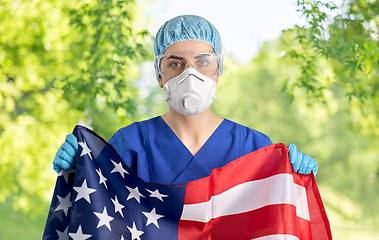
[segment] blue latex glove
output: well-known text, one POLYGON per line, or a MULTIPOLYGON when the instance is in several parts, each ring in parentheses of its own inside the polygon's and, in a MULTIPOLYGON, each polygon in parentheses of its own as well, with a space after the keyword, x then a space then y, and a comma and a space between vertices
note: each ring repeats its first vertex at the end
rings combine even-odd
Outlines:
POLYGON ((299 151, 298 152, 295 144, 292 143, 288 146, 289 150, 289 156, 293 171, 302 174, 310 174, 312 170, 314 174, 315 177, 316 175, 318 170, 318 166, 316 160, 303 153, 299 151))
POLYGON ((68 134, 66 137, 66 141, 62 144, 57 152, 53 161, 53 168, 56 172, 60 172, 62 168, 66 170, 74 168, 76 166, 75 157, 78 150, 78 142, 76 137, 72 134, 68 134))

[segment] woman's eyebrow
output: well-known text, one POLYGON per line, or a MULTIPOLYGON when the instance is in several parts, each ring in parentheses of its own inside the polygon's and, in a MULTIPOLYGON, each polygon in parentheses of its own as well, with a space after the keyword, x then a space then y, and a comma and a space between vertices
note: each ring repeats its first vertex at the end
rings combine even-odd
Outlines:
POLYGON ((204 58, 209 56, 209 54, 201 54, 199 55, 198 55, 194 58, 197 59, 204 58))
POLYGON ((166 60, 172 59, 183 60, 184 60, 184 58, 174 55, 170 55, 166 60))

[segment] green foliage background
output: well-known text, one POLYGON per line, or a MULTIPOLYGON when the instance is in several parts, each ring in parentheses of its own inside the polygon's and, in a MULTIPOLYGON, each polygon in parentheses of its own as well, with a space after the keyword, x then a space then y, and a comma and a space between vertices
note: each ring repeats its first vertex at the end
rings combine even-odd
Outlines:
POLYGON ((78 122, 91 126, 105 138, 109 138, 118 128, 131 122, 135 111, 135 100, 136 90, 130 83, 138 77, 138 67, 142 60, 148 57, 146 49, 150 44, 151 38, 146 30, 134 25, 143 10, 133 1, 104 0, 100 1, 84 0, 65 1, 51 0, 0 0, 0 7, 0 177, 0 202, 1 206, 0 239, 40 239, 43 230, 44 220, 38 222, 38 230, 30 231, 21 224, 30 217, 29 224, 35 226, 32 220, 46 218, 47 211, 56 176, 52 168, 52 160, 57 149, 78 122), (15 222, 10 226, 9 219, 20 220, 15 222), (15 238, 14 233, 19 233, 15 238))
MULTIPOLYGON (((0 229, 0 239, 35 239, 41 237, 56 176, 51 163, 55 153, 67 134, 78 123, 90 126, 100 135, 107 139, 119 128, 135 121, 162 114, 167 110, 162 90, 155 84, 146 85, 146 78, 154 78, 154 73, 149 74, 152 64, 141 63, 152 58, 152 36, 140 26, 143 6, 131 1, 102 0, 46 1, 39 0, 27 1, 0 0, 0 229)), ((331 3, 297 0, 299 10, 307 17, 308 24, 283 31, 279 38, 265 43, 256 57, 245 65, 226 56, 223 74, 217 87, 216 99, 211 109, 219 115, 261 131, 269 136, 273 142, 295 143, 299 149, 316 159, 319 163, 318 184, 331 222, 334 239, 376 239, 379 222, 379 193, 378 182, 379 168, 378 119, 379 115, 378 40, 379 7, 377 1, 344 1, 343 7, 338 7, 331 3)))

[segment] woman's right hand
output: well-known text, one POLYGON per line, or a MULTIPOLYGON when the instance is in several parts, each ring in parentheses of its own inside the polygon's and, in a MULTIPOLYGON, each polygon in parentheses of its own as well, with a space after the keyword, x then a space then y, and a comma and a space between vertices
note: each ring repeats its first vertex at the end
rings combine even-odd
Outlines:
POLYGON ((77 153, 78 149, 78 142, 76 137, 71 133, 66 136, 66 141, 62 144, 57 152, 53 161, 53 169, 57 172, 59 173, 62 169, 68 170, 73 168, 76 166, 75 157, 77 153))

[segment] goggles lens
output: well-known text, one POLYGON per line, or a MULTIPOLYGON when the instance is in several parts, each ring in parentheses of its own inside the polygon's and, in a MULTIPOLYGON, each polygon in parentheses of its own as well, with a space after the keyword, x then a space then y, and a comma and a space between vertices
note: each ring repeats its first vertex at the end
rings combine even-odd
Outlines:
POLYGON ((175 53, 163 54, 155 57, 156 65, 158 69, 159 74, 163 75, 167 77, 171 78, 175 77, 179 75, 188 67, 193 67, 200 73, 204 75, 209 77, 214 75, 220 72, 220 66, 222 63, 222 55, 218 53, 212 52, 177 52, 175 53))

